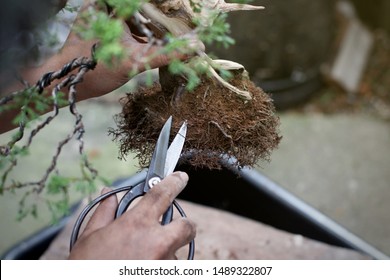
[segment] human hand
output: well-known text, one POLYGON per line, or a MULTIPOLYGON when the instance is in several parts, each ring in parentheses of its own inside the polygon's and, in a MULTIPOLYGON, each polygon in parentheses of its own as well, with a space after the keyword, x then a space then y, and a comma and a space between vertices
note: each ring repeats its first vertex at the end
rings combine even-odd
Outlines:
MULTIPOLYGON (((82 101, 87 99, 101 96, 111 92, 125 84, 132 78, 129 74, 135 70, 140 73, 148 69, 152 69, 162 67, 168 65, 172 59, 186 60, 194 55, 196 49, 204 50, 204 45, 196 37, 192 38, 190 35, 184 36, 188 41, 188 47, 186 51, 174 51, 167 53, 162 52, 163 46, 150 44, 140 37, 133 34, 128 23, 123 22, 124 31, 122 36, 121 41, 126 51, 126 57, 114 64, 113 68, 98 62, 93 71, 86 72, 82 82, 77 85, 77 101, 82 101)), ((71 32, 60 52, 50 57, 42 64, 36 67, 21 67, 19 76, 28 84, 33 85, 46 73, 58 70, 75 58, 91 56, 92 46, 99 42, 96 40, 85 40, 80 38, 75 32, 71 32)), ((20 111, 17 109, 5 111, 1 113, 0 134, 15 127, 12 121, 20 111)), ((0 98, 14 91, 22 90, 26 85, 17 80, 11 79, 7 88, 0 92, 0 98)), ((53 82, 45 88, 46 92, 50 94, 57 83, 53 82)), ((83 11, 94 4, 86 0, 81 10, 83 11)), ((81 15, 76 20, 75 25, 82 25, 83 19, 81 15)), ((66 93, 68 88, 62 88, 61 91, 66 93)))
POLYGON ((159 259, 175 259, 175 252, 180 248, 187 244, 194 239, 196 231, 194 223, 186 218, 182 218, 174 219, 170 224, 162 226, 159 219, 173 201, 176 196, 183 190, 188 180, 188 174, 181 172, 175 172, 167 177, 145 194, 137 204, 117 219, 113 219, 118 203, 116 196, 111 196, 101 202, 89 221, 85 229, 75 244, 70 254, 69 259, 159 259))

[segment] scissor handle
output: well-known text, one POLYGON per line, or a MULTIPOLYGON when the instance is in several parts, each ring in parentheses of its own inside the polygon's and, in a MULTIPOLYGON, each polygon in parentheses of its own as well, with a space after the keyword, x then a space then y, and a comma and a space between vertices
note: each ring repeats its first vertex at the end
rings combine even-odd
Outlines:
POLYGON ((77 219, 73 228, 70 240, 70 249, 71 251, 78 238, 80 229, 81 229, 82 224, 87 215, 96 205, 110 196, 114 195, 120 192, 127 191, 133 188, 133 186, 127 186, 123 187, 120 187, 115 189, 96 198, 92 201, 82 210, 77 219))
POLYGON ((166 212, 164 214, 162 218, 161 224, 164 225, 168 224, 172 221, 173 217, 173 205, 170 205, 166 212))
MULTIPOLYGON (((83 222, 87 215, 96 205, 110 196, 116 194, 120 192, 127 191, 125 195, 118 206, 117 213, 121 213, 119 216, 123 214, 129 206, 133 200, 140 196, 144 195, 143 185, 141 183, 135 186, 127 186, 118 188, 113 190, 98 197, 92 201, 83 209, 75 223, 71 236, 70 241, 70 249, 71 251, 78 238, 80 229, 83 222), (122 205, 120 212, 119 209, 119 205, 122 205), (127 194, 129 194, 125 200, 124 199, 127 194)), ((172 219, 173 213, 173 206, 177 209, 179 213, 182 217, 187 217, 184 211, 178 203, 174 199, 172 207, 172 204, 163 216, 162 225, 170 223, 172 219)), ((193 239, 189 244, 188 260, 193 260, 195 251, 195 243, 193 239)))
MULTIPOLYGON (((140 183, 134 187, 129 190, 122 198, 118 206, 116 213, 116 218, 122 215, 127 210, 130 205, 136 198, 145 195, 144 188, 144 184, 140 183)), ((187 217, 184 211, 178 203, 177 203, 175 199, 164 214, 162 218, 161 224, 164 225, 168 224, 172 221, 173 217, 173 205, 177 209, 179 213, 182 217, 187 217)), ((189 244, 188 260, 193 260, 195 251, 195 244, 193 239, 189 244)))
POLYGON ((121 216, 128 208, 133 201, 137 198, 144 195, 144 185, 143 183, 139 183, 139 184, 130 189, 122 198, 119 203, 116 211, 115 218, 117 218, 121 216))
MULTIPOLYGON (((124 214, 132 202, 137 198, 144 195, 144 187, 142 183, 139 184, 132 188, 123 196, 118 205, 115 217, 116 218, 124 214)), ((164 225, 168 224, 172 221, 173 217, 173 205, 170 205, 166 212, 164 214, 162 218, 161 224, 164 225)))
MULTIPOLYGON (((128 208, 133 201, 137 198, 144 195, 145 193, 144 183, 140 183, 132 188, 124 195, 120 201, 116 211, 115 218, 117 218, 123 214, 128 208)), ((166 212, 164 213, 161 224, 164 225, 168 224, 172 221, 173 217, 173 205, 170 205, 166 212)))

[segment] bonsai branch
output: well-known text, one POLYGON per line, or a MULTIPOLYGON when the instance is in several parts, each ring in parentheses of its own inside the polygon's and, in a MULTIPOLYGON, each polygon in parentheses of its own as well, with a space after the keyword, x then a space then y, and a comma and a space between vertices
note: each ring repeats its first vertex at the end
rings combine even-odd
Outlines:
MULTIPOLYGON (((16 143, 20 141, 24 136, 25 124, 25 119, 20 122, 18 135, 6 145, 2 147, 2 155, 3 159, 9 158, 9 165, 5 171, 1 179, 0 186, 1 191, 30 186, 37 186, 35 191, 39 193, 42 191, 50 175, 56 169, 58 157, 61 153, 63 147, 73 138, 77 135, 77 139, 79 142, 79 154, 83 155, 84 145, 83 136, 85 132, 81 114, 77 111, 76 102, 76 94, 77 96, 76 86, 82 81, 85 74, 96 67, 96 62, 93 55, 94 47, 92 53, 92 58, 81 57, 73 60, 58 71, 48 73, 43 76, 29 92, 32 93, 28 97, 28 101, 32 98, 32 94, 35 92, 42 94, 45 88, 50 85, 53 81, 65 78, 52 89, 51 96, 53 107, 52 114, 34 128, 31 132, 26 143, 20 150, 27 150, 33 141, 33 138, 57 116, 59 111, 58 93, 65 87, 69 86, 68 101, 71 113, 75 116, 75 124, 72 132, 67 135, 66 138, 59 142, 55 153, 48 168, 43 176, 39 181, 22 183, 18 182, 14 182, 9 186, 5 187, 6 182, 9 174, 17 164, 16 154, 11 154, 14 148, 16 143), (78 68, 77 74, 70 73, 78 68)), ((86 157, 83 157, 83 166, 92 174, 92 178, 87 178, 90 180, 96 179, 97 171, 92 168, 86 157)), ((27 91, 21 91, 0 99, 0 104, 6 104, 27 91)), ((25 102, 20 111, 27 110, 29 102, 25 102)))

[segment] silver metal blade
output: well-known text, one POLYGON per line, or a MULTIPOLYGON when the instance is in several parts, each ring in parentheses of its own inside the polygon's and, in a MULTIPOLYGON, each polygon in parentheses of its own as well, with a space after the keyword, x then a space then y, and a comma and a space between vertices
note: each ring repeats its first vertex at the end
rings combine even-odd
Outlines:
POLYGON ((165 164, 166 160, 169 141, 171 127, 172 121, 172 117, 171 115, 164 125, 161 131, 156 144, 151 161, 146 178, 145 185, 145 189, 144 187, 145 193, 149 188, 149 180, 154 177, 157 177, 163 180, 165 172, 165 164))
POLYGON ((168 149, 167 154, 165 165, 165 169, 164 176, 165 177, 173 172, 176 166, 181 154, 185 141, 186 134, 187 130, 187 123, 185 120, 184 122, 176 135, 168 149))

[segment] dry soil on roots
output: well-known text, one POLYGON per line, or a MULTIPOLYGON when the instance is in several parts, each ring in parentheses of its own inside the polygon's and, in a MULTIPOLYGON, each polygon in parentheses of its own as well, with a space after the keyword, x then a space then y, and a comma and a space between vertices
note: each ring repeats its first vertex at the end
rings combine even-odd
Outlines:
POLYGON ((160 131, 166 120, 172 115, 173 119, 171 134, 171 141, 185 119, 188 123, 188 129, 183 152, 190 156, 185 159, 196 167, 220 168, 220 154, 237 159, 237 166, 254 166, 261 159, 268 160, 272 150, 277 147, 281 137, 279 133, 279 119, 276 115, 274 106, 270 97, 246 77, 237 77, 229 82, 242 90, 250 91, 254 99, 245 102, 236 94, 210 78, 204 78, 199 86, 195 90, 182 94, 179 100, 172 101, 172 93, 164 92, 158 83, 148 88, 140 88, 137 92, 129 94, 121 100, 123 108, 121 113, 116 116, 117 128, 110 131, 120 147, 120 155, 123 159, 130 152, 136 153, 141 166, 146 166, 149 162, 160 131))

